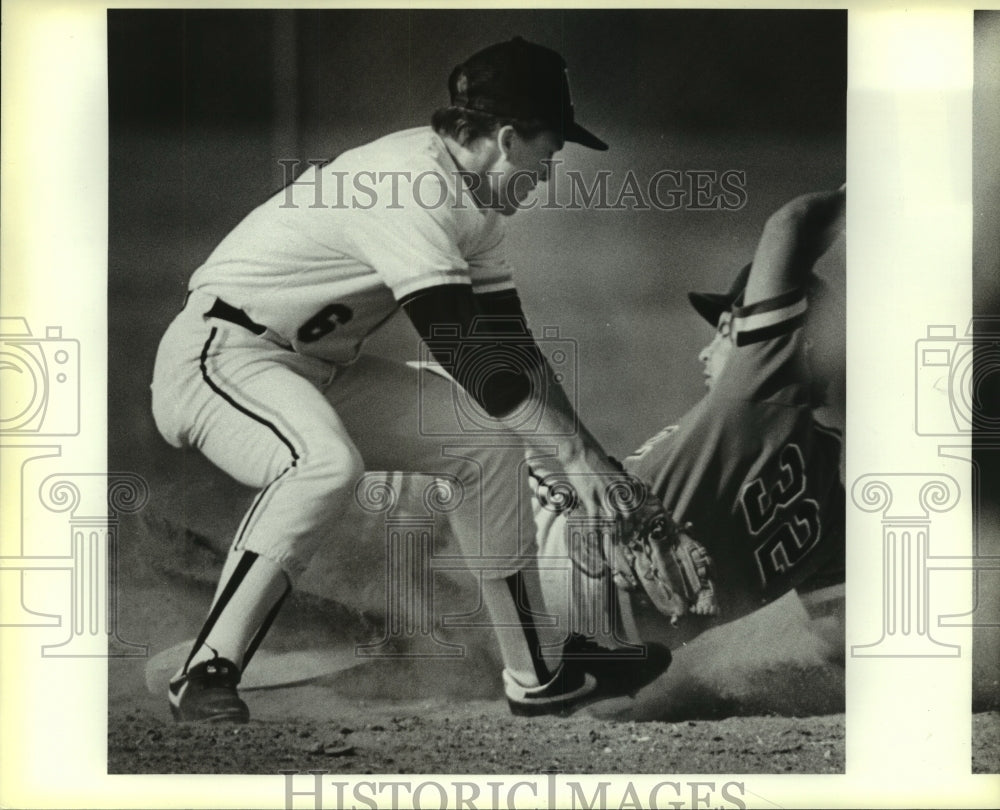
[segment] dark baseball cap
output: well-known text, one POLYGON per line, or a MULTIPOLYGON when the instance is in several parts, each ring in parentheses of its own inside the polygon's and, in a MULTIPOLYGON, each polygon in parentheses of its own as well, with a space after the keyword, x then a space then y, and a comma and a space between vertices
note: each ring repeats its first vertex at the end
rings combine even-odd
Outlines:
POLYGON ((747 263, 739 272, 727 293, 693 292, 688 293, 689 300, 697 312, 714 327, 718 324, 719 316, 724 312, 730 311, 734 305, 741 301, 745 290, 751 267, 751 263, 747 263))
POLYGON ((452 71, 448 82, 452 106, 519 120, 539 120, 549 126, 565 140, 598 150, 606 150, 608 145, 576 122, 564 59, 553 50, 517 37, 509 41, 492 45, 476 53, 452 71))
MULTIPOLYGON (((688 293, 689 300, 698 313, 715 328, 718 323, 719 315, 730 310, 735 306, 741 306, 752 264, 748 262, 737 274, 729 290, 725 293, 693 292, 688 293)), ((810 272, 805 279, 805 286, 811 301, 817 303, 827 297, 829 286, 820 276, 810 272)))

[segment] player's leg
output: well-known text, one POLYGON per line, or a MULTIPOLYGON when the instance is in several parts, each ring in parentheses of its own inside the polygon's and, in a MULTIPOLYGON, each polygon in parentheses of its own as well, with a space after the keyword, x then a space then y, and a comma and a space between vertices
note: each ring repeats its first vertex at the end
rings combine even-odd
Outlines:
POLYGON ((550 676, 540 650, 557 642, 549 628, 537 620, 528 603, 540 605, 537 571, 527 571, 525 563, 534 560, 534 536, 522 441, 509 434, 468 433, 459 422, 450 382, 432 374, 423 374, 403 364, 365 355, 338 376, 326 394, 350 432, 368 470, 386 469, 429 476, 452 476, 461 490, 461 501, 447 516, 467 564, 480 577, 482 598, 489 611, 506 668, 530 684, 550 676))
POLYGON ((560 651, 560 658, 571 667, 582 668, 596 677, 599 688, 597 696, 633 694, 659 676, 669 667, 671 657, 668 647, 641 637, 634 619, 630 594, 616 587, 607 563, 603 540, 586 521, 567 511, 550 498, 543 479, 536 482, 533 477, 534 508, 539 558, 544 561, 563 559, 569 565, 561 570, 544 564, 540 570, 546 610, 563 620, 570 634, 560 651))
POLYGON ((243 519, 227 559, 212 606, 184 667, 172 686, 172 706, 185 719, 246 719, 245 707, 234 699, 236 682, 276 614, 295 577, 304 570, 311 555, 347 503, 361 469, 360 459, 339 419, 309 376, 318 376, 321 370, 236 328, 206 328, 197 376, 174 389, 184 404, 174 407, 190 415, 180 432, 183 442, 203 452, 211 461, 238 480, 261 490, 243 519), (210 687, 201 706, 185 710, 181 702, 191 682, 206 674, 223 677, 222 687, 210 687))
MULTIPOLYGON (((562 653, 572 640, 565 623, 554 625, 540 617, 547 617, 539 572, 547 563, 538 559, 523 439, 509 434, 470 433, 459 420, 452 384, 426 372, 422 379, 407 366, 365 357, 335 382, 328 393, 355 441, 368 469, 387 468, 456 476, 465 494, 461 506, 448 515, 468 565, 480 575, 482 599, 489 611, 505 667, 505 684, 512 708, 530 713, 555 711, 594 692, 596 686, 587 666, 563 666, 562 653), (377 378, 380 395, 376 404, 354 392, 372 391, 366 379, 377 378), (546 659, 545 650, 556 653, 546 659)), ((625 678, 617 685, 627 691, 637 680, 625 678)), ((659 658, 656 664, 661 672, 668 662, 659 658)), ((642 673, 648 680, 648 659, 642 673)))
POLYGON ((580 520, 560 503, 552 500, 543 481, 533 475, 531 479, 534 520, 544 602, 548 612, 559 617, 570 634, 585 636, 606 647, 616 648, 639 643, 630 608, 630 600, 614 586, 603 538, 596 533, 588 521, 580 520))

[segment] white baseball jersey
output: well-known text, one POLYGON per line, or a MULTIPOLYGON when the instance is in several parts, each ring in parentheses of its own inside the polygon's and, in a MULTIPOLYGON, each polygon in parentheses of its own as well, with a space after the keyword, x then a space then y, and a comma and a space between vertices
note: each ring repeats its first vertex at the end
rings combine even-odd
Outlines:
POLYGON ((192 277, 190 287, 244 310, 253 321, 269 329, 269 336, 301 353, 343 364, 354 362, 366 338, 396 311, 399 300, 418 290, 443 284, 470 284, 475 292, 494 292, 515 287, 504 251, 504 222, 498 211, 476 207, 459 170, 441 138, 428 126, 395 133, 345 153, 326 165, 312 168, 249 214, 218 246, 192 277))
POLYGON ((193 447, 234 478, 261 491, 237 533, 233 550, 254 552, 280 565, 292 579, 304 571, 314 551, 335 536, 355 537, 335 528, 356 499, 355 486, 364 470, 390 470, 457 480, 465 490, 462 507, 448 514, 470 565, 479 557, 510 560, 508 565, 493 564, 482 576, 499 579, 519 569, 530 555, 524 538, 533 539, 533 522, 517 492, 524 487, 523 450, 514 443, 501 447, 477 446, 446 454, 442 446, 463 432, 452 386, 436 379, 422 380, 402 363, 358 354, 366 337, 397 310, 398 300, 416 291, 445 284, 464 284, 481 293, 514 289, 510 270, 503 256, 504 227, 497 211, 479 209, 455 187, 462 179, 442 140, 429 128, 392 134, 312 170, 249 214, 224 240, 192 277, 188 300, 161 340, 154 371, 152 406, 158 429, 171 445, 193 447), (240 309, 252 324, 230 317, 240 309), (219 310, 219 299, 233 309, 219 310))

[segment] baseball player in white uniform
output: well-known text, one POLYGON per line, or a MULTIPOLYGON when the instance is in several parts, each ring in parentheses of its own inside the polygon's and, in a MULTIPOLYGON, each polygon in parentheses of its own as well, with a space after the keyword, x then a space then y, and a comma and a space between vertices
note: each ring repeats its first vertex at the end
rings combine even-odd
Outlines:
POLYGON ((670 653, 651 644, 644 660, 629 658, 609 678, 606 660, 591 665, 573 656, 546 665, 532 614, 541 604, 530 506, 522 429, 518 414, 538 411, 531 429, 559 452, 548 464, 593 484, 579 491, 583 509, 599 512, 604 490, 621 475, 595 439, 583 428, 534 341, 518 336, 520 368, 505 362, 503 333, 495 334, 496 357, 477 343, 482 363, 457 362, 483 315, 525 321, 504 247, 504 221, 547 176, 548 160, 568 141, 603 150, 607 145, 576 123, 563 60, 556 52, 518 38, 486 48, 453 70, 449 80, 451 105, 435 112, 431 126, 391 134, 310 170, 248 215, 221 243, 191 278, 187 300, 161 341, 152 382, 153 417, 170 444, 195 448, 235 479, 260 491, 238 529, 208 615, 186 662, 169 685, 170 708, 178 721, 248 721, 249 711, 236 690, 241 676, 298 575, 322 543, 369 543, 340 520, 364 469, 430 473, 459 483, 465 499, 450 521, 470 566, 482 574, 482 598, 490 611, 504 664, 503 683, 512 712, 523 714, 562 712, 593 695, 632 691, 667 668, 670 653), (365 355, 364 340, 402 307, 435 358, 494 421, 496 441, 461 440, 451 381, 430 374, 422 382, 407 364, 365 355))

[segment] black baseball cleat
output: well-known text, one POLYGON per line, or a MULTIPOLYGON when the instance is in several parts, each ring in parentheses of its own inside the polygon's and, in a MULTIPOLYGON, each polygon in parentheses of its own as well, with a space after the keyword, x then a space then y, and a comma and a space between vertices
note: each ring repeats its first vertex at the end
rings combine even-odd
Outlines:
POLYGON ((562 654, 564 666, 572 670, 577 669, 587 672, 595 678, 597 686, 593 699, 626 696, 634 697, 637 692, 661 675, 669 668, 672 658, 670 651, 665 645, 649 642, 635 647, 621 648, 607 648, 582 635, 572 634, 564 644, 562 654))
POLYGON ((171 712, 177 722, 218 722, 247 723, 250 717, 249 710, 237 693, 237 686, 241 678, 240 670, 233 662, 217 656, 213 659, 197 664, 170 682, 168 690, 168 696, 171 712))
POLYGON ((589 703, 615 697, 631 697, 666 671, 672 660, 669 648, 655 643, 647 643, 639 647, 614 649, 602 646, 584 636, 574 634, 564 643, 562 652, 563 658, 553 677, 545 684, 535 687, 524 687, 505 670, 503 676, 506 696, 511 713, 520 716, 556 715, 565 716, 589 703))
POLYGON ((504 688, 511 713, 516 716, 563 715, 569 714, 595 693, 598 687, 596 680, 593 676, 578 668, 571 668, 561 664, 547 683, 533 687, 526 687, 521 684, 505 669, 503 673, 504 688))

